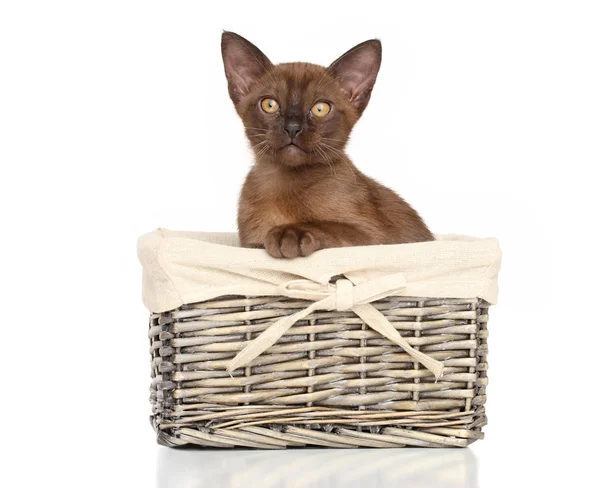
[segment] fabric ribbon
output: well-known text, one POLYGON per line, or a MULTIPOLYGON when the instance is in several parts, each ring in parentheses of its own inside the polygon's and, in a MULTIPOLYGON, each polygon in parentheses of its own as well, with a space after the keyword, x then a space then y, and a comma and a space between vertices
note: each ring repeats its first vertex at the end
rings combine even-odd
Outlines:
POLYGON ((227 371, 231 372, 240 367, 244 367, 270 347, 295 323, 317 310, 338 311, 351 310, 365 322, 368 326, 399 346, 414 359, 434 374, 436 381, 443 373, 443 364, 411 346, 381 313, 370 302, 393 295, 406 286, 406 278, 402 272, 378 278, 356 285, 346 278, 339 279, 334 283, 322 284, 306 279, 292 280, 278 287, 280 294, 292 298, 310 300, 314 302, 303 310, 277 320, 255 339, 248 343, 234 358, 227 367, 227 371))

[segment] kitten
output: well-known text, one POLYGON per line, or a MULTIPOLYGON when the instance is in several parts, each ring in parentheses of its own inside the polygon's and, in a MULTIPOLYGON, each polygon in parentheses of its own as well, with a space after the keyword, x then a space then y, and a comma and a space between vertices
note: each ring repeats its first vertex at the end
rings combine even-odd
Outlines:
POLYGON ((343 151, 351 131, 367 105, 380 67, 382 49, 379 40, 370 40, 357 45, 326 68, 309 63, 287 63, 275 65, 252 43, 231 31, 222 34, 222 53, 230 97, 245 126, 245 131, 255 153, 255 162, 244 183, 239 202, 238 223, 241 244, 245 247, 264 247, 272 257, 291 258, 308 255, 322 248, 416 242, 433 240, 433 236, 416 211, 394 192, 360 172, 343 151))

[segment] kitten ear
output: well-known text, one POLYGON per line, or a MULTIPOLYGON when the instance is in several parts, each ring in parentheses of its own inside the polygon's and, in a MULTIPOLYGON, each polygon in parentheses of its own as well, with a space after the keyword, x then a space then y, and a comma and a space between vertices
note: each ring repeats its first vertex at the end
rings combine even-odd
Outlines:
POLYGON ((328 70, 338 82, 352 104, 356 107, 360 114, 364 111, 370 98, 371 92, 374 86, 381 63, 382 51, 381 41, 374 39, 359 44, 344 54, 330 65, 328 70))
POLYGON ((228 82, 229 93, 233 103, 237 105, 250 90, 252 86, 272 65, 270 61, 256 46, 237 34, 225 31, 222 35, 221 47, 226 77, 228 82))

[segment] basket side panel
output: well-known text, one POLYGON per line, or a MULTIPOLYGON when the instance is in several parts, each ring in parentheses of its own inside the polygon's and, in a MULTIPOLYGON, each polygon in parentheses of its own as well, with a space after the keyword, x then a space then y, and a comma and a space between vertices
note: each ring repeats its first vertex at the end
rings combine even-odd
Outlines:
POLYGON ((219 299, 185 306, 171 312, 151 317, 150 326, 151 351, 153 360, 151 398, 153 406, 153 425, 159 434, 159 442, 169 445, 193 444, 214 447, 236 446, 270 448, 306 445, 334 447, 464 446, 483 436, 481 429, 486 422, 484 406, 487 381, 487 304, 477 299, 440 299, 391 297, 372 303, 412 346, 445 363, 444 375, 436 382, 432 374, 397 346, 371 329, 351 312, 317 312, 298 322, 273 346, 247 366, 229 374, 225 370, 228 363, 247 343, 257 337, 277 318, 294 313, 308 305, 306 301, 271 297, 224 297, 219 299))

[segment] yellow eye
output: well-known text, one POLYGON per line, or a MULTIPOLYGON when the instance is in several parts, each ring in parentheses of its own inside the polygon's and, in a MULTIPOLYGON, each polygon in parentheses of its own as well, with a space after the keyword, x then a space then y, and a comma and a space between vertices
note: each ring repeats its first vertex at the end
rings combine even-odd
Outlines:
POLYGON ((279 109, 279 105, 277 101, 275 99, 271 98, 264 98, 261 102, 261 107, 266 113, 270 113, 271 114, 277 112, 279 109))
POLYGON ((331 109, 331 105, 325 102, 316 102, 318 103, 314 104, 311 110, 312 114, 318 117, 322 117, 327 116, 331 109))

